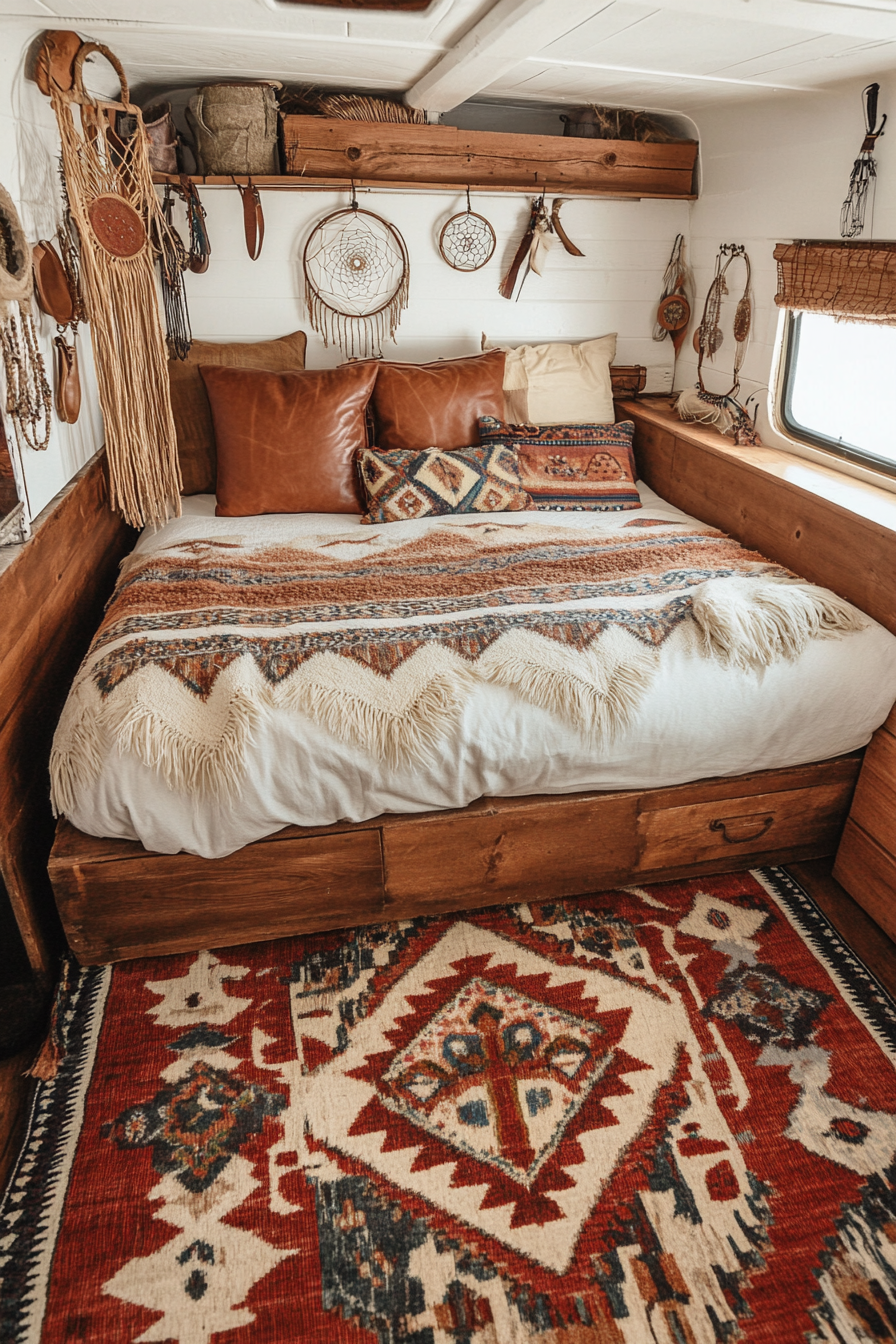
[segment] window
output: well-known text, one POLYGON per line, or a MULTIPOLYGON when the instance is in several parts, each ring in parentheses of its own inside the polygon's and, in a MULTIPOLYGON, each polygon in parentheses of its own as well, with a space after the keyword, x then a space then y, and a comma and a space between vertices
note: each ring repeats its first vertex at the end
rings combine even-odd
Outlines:
POLYGON ((788 312, 780 409, 784 427, 792 436, 896 476, 896 327, 876 323, 839 321, 825 312, 788 312))

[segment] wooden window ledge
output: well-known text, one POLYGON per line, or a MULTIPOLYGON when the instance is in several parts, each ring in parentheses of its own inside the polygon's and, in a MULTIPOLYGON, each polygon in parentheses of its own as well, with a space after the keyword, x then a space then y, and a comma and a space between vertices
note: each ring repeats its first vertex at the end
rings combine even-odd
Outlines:
POLYGON ((896 634, 896 602, 893 591, 896 568, 896 495, 778 448, 738 446, 715 430, 678 419, 669 399, 617 401, 617 413, 636 422, 635 449, 640 477, 663 498, 813 582, 836 591, 896 634))

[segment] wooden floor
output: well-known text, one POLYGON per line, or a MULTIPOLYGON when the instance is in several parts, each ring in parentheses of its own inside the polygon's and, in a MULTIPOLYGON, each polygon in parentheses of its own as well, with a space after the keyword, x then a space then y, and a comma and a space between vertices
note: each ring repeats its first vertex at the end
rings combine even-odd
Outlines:
MULTIPOLYGON (((832 858, 789 864, 788 869, 821 908, 835 927, 894 998, 896 998, 896 946, 831 876, 832 858)), ((0 1191, 4 1187, 20 1144, 33 1084, 25 1075, 36 1054, 34 1047, 0 1063, 0 1191)))

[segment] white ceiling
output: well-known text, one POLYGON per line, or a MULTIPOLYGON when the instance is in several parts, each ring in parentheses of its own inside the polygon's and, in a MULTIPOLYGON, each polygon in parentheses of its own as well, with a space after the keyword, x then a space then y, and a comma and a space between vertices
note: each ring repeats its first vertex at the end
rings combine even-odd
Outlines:
POLYGON ((668 108, 766 96, 771 88, 807 92, 848 78, 871 79, 896 66, 896 0, 716 0, 435 0, 424 14, 400 14, 279 4, 275 0, 77 0, 0 0, 0 33, 6 18, 27 17, 46 27, 70 27, 110 45, 122 60, 134 87, 187 85, 235 75, 369 89, 410 90, 420 81, 422 105, 442 110, 472 96, 571 104, 602 101, 668 108))

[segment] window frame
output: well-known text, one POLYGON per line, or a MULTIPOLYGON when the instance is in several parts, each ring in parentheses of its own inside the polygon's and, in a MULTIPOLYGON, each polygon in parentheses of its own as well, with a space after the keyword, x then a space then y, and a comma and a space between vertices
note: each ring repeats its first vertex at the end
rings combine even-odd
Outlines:
POLYGON ((779 366, 780 372, 777 402, 777 417, 783 431, 793 440, 872 470, 896 479, 896 461, 880 457, 870 451, 857 448, 838 439, 833 439, 801 425, 792 415, 792 376, 795 370, 799 351, 799 318, 803 315, 801 310, 787 309, 785 315, 785 321, 779 366))

